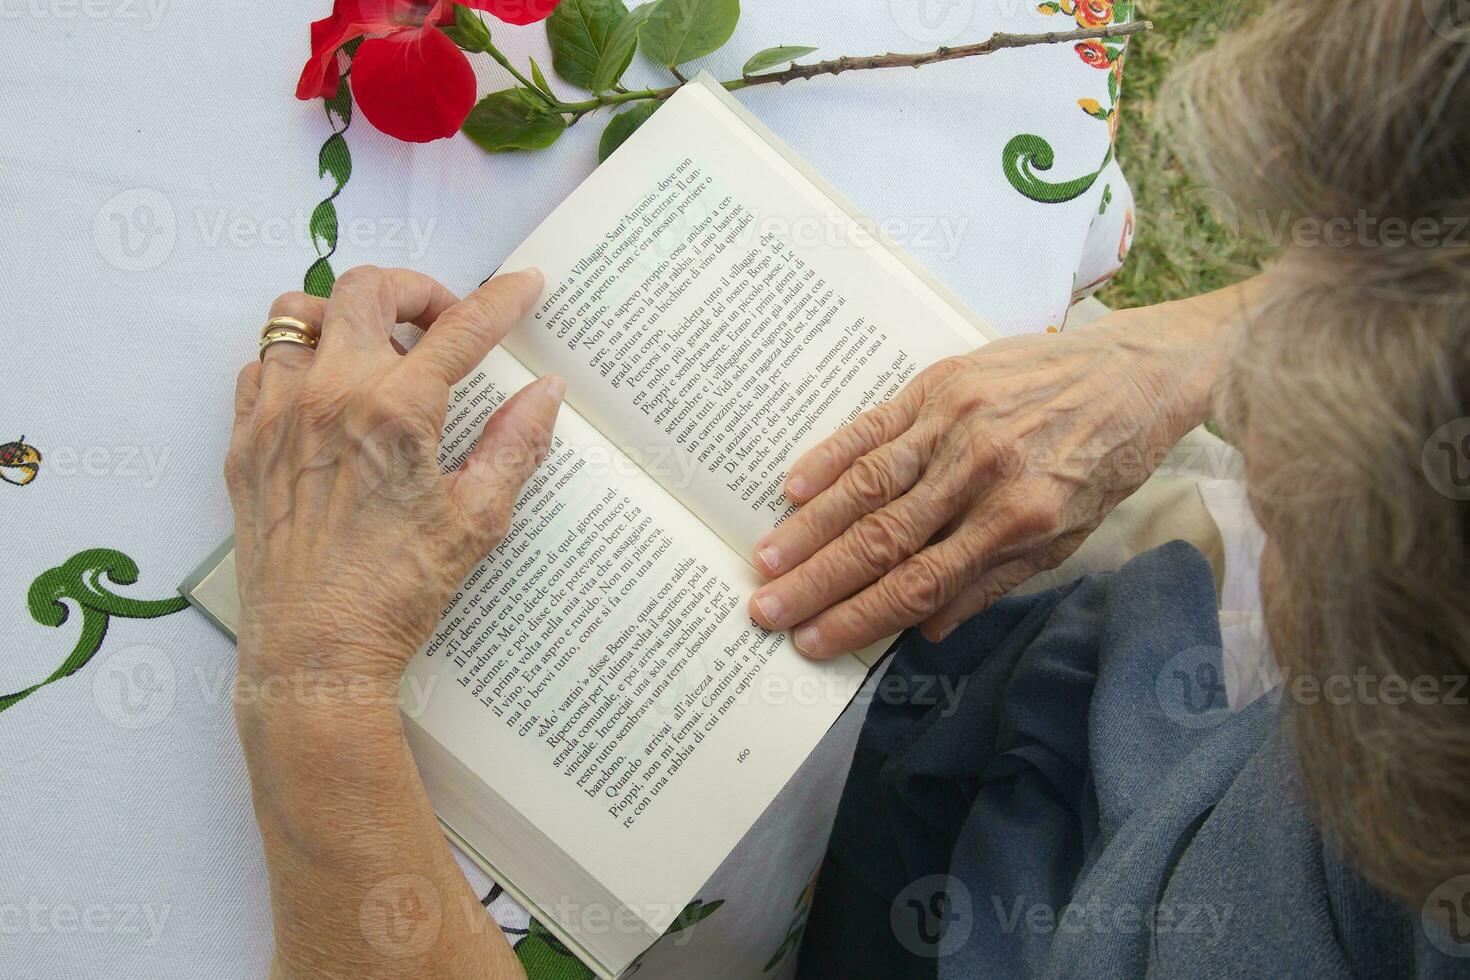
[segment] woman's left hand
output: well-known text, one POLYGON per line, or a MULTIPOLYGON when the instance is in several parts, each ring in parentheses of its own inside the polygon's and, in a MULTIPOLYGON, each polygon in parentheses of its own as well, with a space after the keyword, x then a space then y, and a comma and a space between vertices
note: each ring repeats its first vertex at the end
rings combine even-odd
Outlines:
POLYGON ((544 378, 509 399, 488 423, 474 451, 456 472, 443 473, 436 458, 451 387, 478 365, 539 293, 542 277, 535 270, 497 277, 461 302, 435 281, 416 272, 361 267, 341 275, 328 302, 295 292, 278 298, 271 314, 296 316, 321 330, 318 350, 278 343, 241 373, 237 389, 236 423, 225 472, 236 514, 236 558, 242 605, 239 635, 242 672, 343 668, 391 687, 432 628, 454 589, 507 532, 512 505, 548 448, 565 382, 544 378), (412 321, 429 329, 420 343, 405 355, 395 350, 390 337, 395 323, 412 321))
POLYGON ((276 952, 272 980, 342 976, 388 978, 524 977, 500 930, 492 928, 445 843, 407 743, 397 701, 400 677, 464 577, 504 536, 521 489, 548 449, 562 394, 560 378, 542 378, 511 397, 492 416, 467 460, 455 472, 443 472, 437 456, 451 389, 478 365, 541 292, 542 276, 534 270, 497 277, 461 301, 418 272, 361 267, 342 274, 327 301, 293 292, 278 298, 270 313, 296 317, 321 332, 318 349, 279 341, 240 373, 226 474, 236 519, 236 564, 241 600, 236 717, 269 872, 276 952), (425 338, 407 354, 394 347, 390 332, 399 321, 427 327, 425 338), (421 928, 402 929, 401 906, 423 910, 421 928))
POLYGON ((895 399, 866 413, 794 462, 787 480, 787 495, 802 507, 756 546, 754 564, 773 581, 754 594, 751 617, 769 629, 795 629, 794 642, 806 656, 828 657, 858 649, 916 624, 934 641, 1029 577, 1062 563, 1118 502, 1136 490, 1180 438, 1207 417, 1210 396, 1245 289, 1244 285, 1179 303, 1120 312, 1075 333, 1011 338, 942 362, 918 374, 895 399))

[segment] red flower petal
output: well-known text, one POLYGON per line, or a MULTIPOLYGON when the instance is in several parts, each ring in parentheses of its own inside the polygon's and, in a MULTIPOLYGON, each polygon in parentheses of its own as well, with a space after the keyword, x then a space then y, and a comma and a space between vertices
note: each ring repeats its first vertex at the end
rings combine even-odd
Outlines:
POLYGON ((518 25, 530 24, 546 19, 558 5, 559 0, 459 0, 464 6, 484 11, 507 23, 518 25))
POLYGON ((448 36, 434 28, 405 31, 363 42, 354 56, 352 79, 356 104, 371 124, 386 134, 411 142, 426 142, 455 135, 473 107, 476 93, 476 76, 466 57, 448 36))
POLYGON ((1084 62, 1095 68, 1104 69, 1110 68, 1113 63, 1109 58, 1106 47, 1099 41, 1095 39, 1090 39, 1074 45, 1074 48, 1084 62))
POLYGON ((336 94, 339 73, 336 54, 341 45, 366 34, 386 34, 437 23, 445 19, 446 13, 452 20, 452 5, 446 0, 438 0, 431 6, 427 0, 336 0, 332 14, 311 24, 311 56, 304 68, 297 87, 297 98, 307 100, 336 94))
POLYGON ((298 99, 308 100, 323 96, 334 97, 338 86, 339 76, 336 54, 341 45, 366 32, 365 28, 352 22, 338 19, 335 14, 331 17, 314 22, 311 26, 311 39, 312 55, 304 67, 297 86, 296 95, 298 99))

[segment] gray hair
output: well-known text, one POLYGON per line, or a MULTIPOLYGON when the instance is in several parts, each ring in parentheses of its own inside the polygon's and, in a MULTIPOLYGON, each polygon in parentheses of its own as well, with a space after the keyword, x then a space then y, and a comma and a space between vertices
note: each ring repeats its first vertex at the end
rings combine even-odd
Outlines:
POLYGON ((1343 4, 1338 0, 1280 2, 1187 67, 1171 86, 1167 113, 1204 183, 1228 195, 1249 231, 1271 235, 1284 229, 1357 227, 1344 238, 1268 242, 1279 254, 1262 301, 1242 330, 1224 392, 1227 428, 1247 453, 1252 500, 1271 541, 1261 572, 1273 645, 1288 682, 1282 712, 1297 745, 1303 777, 1321 827, 1371 881, 1417 908, 1448 880, 1470 873, 1470 706, 1470 503, 1445 492, 1426 470, 1425 444, 1438 429, 1470 414, 1470 45, 1434 28, 1420 0, 1343 4), (1329 677, 1354 677, 1347 699, 1323 698, 1329 677))

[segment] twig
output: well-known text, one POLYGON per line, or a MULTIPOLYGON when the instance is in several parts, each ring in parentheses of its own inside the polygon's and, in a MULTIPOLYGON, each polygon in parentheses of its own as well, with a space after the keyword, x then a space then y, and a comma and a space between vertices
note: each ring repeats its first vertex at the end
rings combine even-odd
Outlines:
MULTIPOLYGON (((728 90, 736 90, 763 84, 782 84, 823 75, 837 75, 847 71, 905 67, 917 68, 929 64, 985 55, 1004 49, 1090 40, 1101 40, 1126 37, 1151 30, 1153 25, 1148 21, 1135 21, 1124 24, 1062 32, 1031 34, 994 33, 988 40, 973 44, 941 47, 933 51, 909 54, 893 53, 855 57, 846 56, 809 64, 792 64, 787 70, 741 77, 720 83, 728 90)), ((666 100, 682 86, 670 86, 663 88, 623 91, 581 102, 561 104, 560 110, 576 118, 601 107, 648 99, 666 100)))
POLYGON ((795 64, 781 72, 743 76, 744 87, 773 83, 781 84, 827 74, 836 75, 846 71, 902 67, 920 67, 929 64, 989 54, 999 50, 1036 45, 1124 37, 1152 29, 1149 21, 1136 21, 1102 28, 1036 34, 1015 34, 1000 32, 979 43, 950 47, 942 47, 930 52, 911 54, 892 53, 859 57, 842 56, 838 58, 806 65, 795 64))

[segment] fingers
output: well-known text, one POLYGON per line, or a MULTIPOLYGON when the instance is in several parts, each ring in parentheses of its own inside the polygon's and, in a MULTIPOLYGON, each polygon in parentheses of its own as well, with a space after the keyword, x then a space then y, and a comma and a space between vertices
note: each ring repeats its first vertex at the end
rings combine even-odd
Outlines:
POLYGON ((982 612, 999 599, 1036 575, 1057 567, 1078 549, 1089 533, 1085 530, 1063 536, 1049 546, 1024 557, 996 568, 979 579, 963 587, 955 597, 942 606, 921 624, 921 632, 927 640, 936 644, 948 637, 964 621, 982 612))
POLYGON ((862 413, 852 422, 804 454, 792 466, 785 481, 786 494, 793 502, 804 503, 828 488, 861 457, 898 437, 912 425, 923 402, 924 376, 920 375, 911 382, 892 400, 862 413))
POLYGON ((405 361, 415 369, 429 372, 443 383, 451 385, 458 382, 480 363, 539 297, 545 280, 539 270, 528 269, 493 278, 457 304, 442 312, 423 338, 406 356, 405 361))
POLYGON ((794 643, 806 656, 821 659, 856 650, 928 619, 949 603, 971 582, 995 569, 1025 557, 1060 540, 1058 519, 1045 504, 1013 501, 992 494, 983 504, 992 515, 984 521, 974 518, 961 525, 954 534, 913 554, 871 585, 849 599, 817 613, 794 631, 794 643))
POLYGON ((248 364, 239 372, 235 393, 234 422, 225 459, 224 472, 227 487, 238 514, 243 514, 247 505, 245 489, 249 479, 245 450, 249 429, 248 423, 253 415, 260 391, 263 365, 257 360, 248 364))
POLYGON ((939 437, 939 426, 920 423, 897 438, 860 457, 831 485, 779 526, 758 544, 755 552, 757 569, 772 578, 794 569, 811 557, 866 515, 876 511, 909 492, 924 474, 939 437))
POLYGON ((263 366, 258 360, 247 364, 238 374, 234 405, 235 411, 234 425, 237 428, 252 415, 259 396, 263 366))
POLYGON ((469 534, 481 554, 493 548, 507 533, 513 508, 525 484, 546 456, 551 445, 555 423, 566 389, 565 380, 550 375, 532 383, 505 402, 486 425, 474 450, 453 478, 453 491, 471 525, 469 534))
MULTIPOLYGON (((269 367, 262 375, 262 379, 277 379, 296 375, 308 366, 313 356, 313 350, 300 344, 282 342, 269 345, 260 360, 269 367)), ((324 318, 326 301, 302 292, 288 292, 277 297, 270 306, 267 319, 279 316, 288 316, 304 321, 320 335, 324 318)))
POLYGON ((360 266, 345 271, 334 283, 331 297, 326 303, 319 353, 329 356, 348 350, 389 349, 393 327, 399 323, 412 323, 426 329, 444 312, 456 304, 457 298, 444 286, 430 277, 411 270, 360 266))
POLYGON ((863 516, 830 545, 753 595, 750 608, 752 617, 767 629, 787 629, 837 604, 886 575, 922 549, 951 516, 915 491, 872 513, 863 516))
POLYGON ((856 650, 896 633, 926 618, 958 592, 975 557, 967 545, 952 537, 913 555, 880 579, 848 600, 835 605, 804 623, 794 631, 793 641, 801 653, 815 659, 825 659, 856 650))

